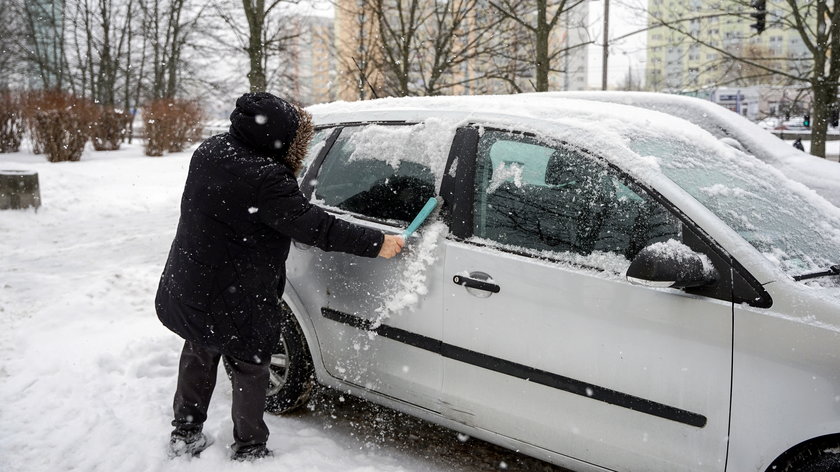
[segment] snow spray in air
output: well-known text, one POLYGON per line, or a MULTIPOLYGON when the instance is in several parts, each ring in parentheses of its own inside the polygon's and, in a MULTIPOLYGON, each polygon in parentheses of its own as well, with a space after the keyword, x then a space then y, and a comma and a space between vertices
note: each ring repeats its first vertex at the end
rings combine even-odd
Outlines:
MULTIPOLYGON (((413 244, 410 251, 403 260, 404 268, 398 285, 395 291, 387 295, 382 305, 376 309, 377 315, 372 324, 372 328, 376 329, 392 314, 414 306, 419 302, 420 297, 428 293, 426 271, 436 260, 437 242, 446 229, 444 222, 436 221, 428 226, 419 239, 418 244, 413 244)), ((406 243, 413 234, 434 211, 439 205, 441 201, 440 197, 431 197, 403 233, 406 243)))

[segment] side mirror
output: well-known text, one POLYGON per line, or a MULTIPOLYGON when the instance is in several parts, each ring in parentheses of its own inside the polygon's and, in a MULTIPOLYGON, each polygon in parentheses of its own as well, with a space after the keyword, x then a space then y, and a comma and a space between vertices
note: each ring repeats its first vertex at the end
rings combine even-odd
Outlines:
POLYGON ((642 249, 632 261, 626 273, 627 278, 632 284, 668 288, 684 288, 705 286, 714 283, 719 276, 707 256, 695 252, 683 244, 675 240, 670 240, 666 242, 655 243, 642 249))

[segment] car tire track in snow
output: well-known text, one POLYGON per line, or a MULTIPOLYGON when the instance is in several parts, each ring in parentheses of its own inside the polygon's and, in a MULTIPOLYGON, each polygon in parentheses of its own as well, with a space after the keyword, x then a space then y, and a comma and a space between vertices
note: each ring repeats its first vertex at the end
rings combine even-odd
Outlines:
POLYGON ((490 443, 458 433, 449 429, 332 389, 318 387, 304 412, 294 415, 304 422, 331 431, 331 435, 340 435, 351 438, 358 448, 379 451, 395 450, 425 461, 436 470, 459 472, 515 471, 526 472, 568 472, 565 469, 490 443))

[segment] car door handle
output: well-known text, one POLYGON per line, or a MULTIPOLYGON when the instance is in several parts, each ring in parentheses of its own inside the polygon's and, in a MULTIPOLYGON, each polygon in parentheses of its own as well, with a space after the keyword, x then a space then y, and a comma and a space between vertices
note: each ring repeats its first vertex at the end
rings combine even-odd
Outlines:
POLYGON ((494 293, 500 293, 500 286, 496 284, 459 275, 455 275, 452 280, 455 284, 486 291, 494 293))

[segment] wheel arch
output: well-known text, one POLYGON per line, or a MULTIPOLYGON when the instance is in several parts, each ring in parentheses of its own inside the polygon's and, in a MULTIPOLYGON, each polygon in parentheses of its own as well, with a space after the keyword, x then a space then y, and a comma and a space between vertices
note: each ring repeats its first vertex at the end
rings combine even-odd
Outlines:
POLYGON ((830 448, 840 446, 840 433, 833 433, 816 437, 804 441, 791 447, 776 458, 765 470, 765 472, 786 472, 784 466, 801 453, 810 449, 830 448))
POLYGON ((293 286, 287 282, 283 295, 282 301, 289 309, 297 321, 302 331, 311 356, 316 376, 316 381, 322 383, 320 380, 326 375, 316 331, 312 319, 309 315, 293 286))

